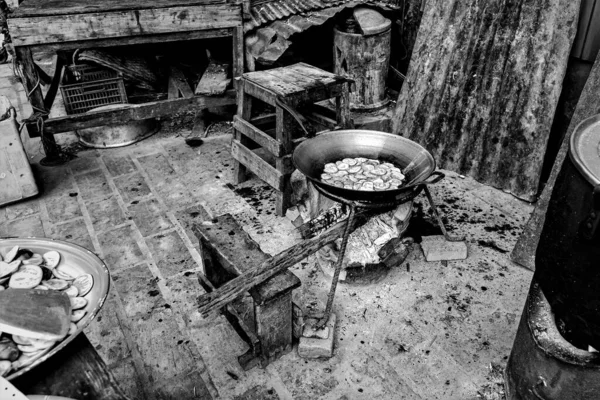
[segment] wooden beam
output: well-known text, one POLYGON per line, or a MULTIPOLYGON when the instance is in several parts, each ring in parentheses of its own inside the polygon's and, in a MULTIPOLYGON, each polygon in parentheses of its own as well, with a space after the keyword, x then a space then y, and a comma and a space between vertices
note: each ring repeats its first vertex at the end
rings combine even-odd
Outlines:
POLYGON ((211 4, 160 8, 153 8, 123 11, 110 11, 69 15, 52 15, 40 17, 33 17, 11 18, 8 22, 14 46, 25 46, 37 44, 57 43, 98 38, 113 38, 151 35, 175 32, 188 32, 198 30, 224 28, 242 25, 241 7, 228 4, 211 4))
POLYGON ((232 156, 260 178, 275 189, 281 191, 284 185, 284 180, 283 182, 284 175, 259 156, 245 146, 239 141, 234 139, 232 142, 231 151, 232 156))
MULTIPOLYGON (((291 267, 319 249, 341 237, 345 228, 346 220, 343 220, 329 230, 318 237, 306 240, 278 254, 257 267, 250 269, 244 274, 233 279, 222 286, 213 292, 202 295, 198 299, 199 311, 203 316, 207 316, 212 312, 219 309, 237 298, 244 293, 273 276, 291 267)), ((355 218, 351 231, 363 225, 373 214, 358 213, 355 218)))
POLYGON ((229 91, 227 96, 217 97, 194 97, 153 102, 134 105, 130 105, 126 108, 107 111, 92 112, 61 117, 46 120, 44 126, 45 132, 53 134, 80 129, 101 126, 109 124, 132 120, 139 120, 175 114, 181 112, 190 111, 200 108, 214 107, 235 104, 235 95, 233 91, 229 91))
POLYGON ((70 50, 91 48, 112 47, 154 43, 158 42, 162 43, 180 41, 196 40, 220 37, 228 37, 232 36, 233 28, 210 29, 187 32, 182 32, 166 33, 147 36, 137 36, 101 39, 90 39, 53 43, 39 43, 28 46, 35 51, 44 50, 65 51, 70 50))
POLYGON ((271 137, 269 135, 252 124, 236 115, 234 118, 234 128, 260 145, 276 157, 280 157, 284 155, 282 145, 278 141, 271 137))

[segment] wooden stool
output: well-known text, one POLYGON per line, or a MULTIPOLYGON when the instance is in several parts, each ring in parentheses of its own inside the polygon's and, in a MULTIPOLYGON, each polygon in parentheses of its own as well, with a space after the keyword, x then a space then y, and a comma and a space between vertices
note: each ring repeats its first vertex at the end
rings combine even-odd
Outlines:
POLYGON ((291 190, 290 177, 294 169, 291 159, 294 147, 306 137, 294 118, 285 108, 295 109, 310 106, 317 102, 332 98, 336 98, 336 125, 341 128, 351 128, 349 109, 349 95, 351 80, 303 63, 298 63, 293 65, 264 71, 243 74, 237 87, 238 112, 234 119, 235 138, 232 142, 231 152, 235 160, 234 180, 237 185, 246 180, 246 171, 249 170, 278 191, 276 209, 278 215, 283 216, 290 205, 291 190), (275 108, 275 114, 252 118, 252 104, 257 99, 275 108), (274 163, 266 160, 253 151, 258 146, 274 158, 274 163), (262 128, 270 122, 274 122, 275 129, 262 128))

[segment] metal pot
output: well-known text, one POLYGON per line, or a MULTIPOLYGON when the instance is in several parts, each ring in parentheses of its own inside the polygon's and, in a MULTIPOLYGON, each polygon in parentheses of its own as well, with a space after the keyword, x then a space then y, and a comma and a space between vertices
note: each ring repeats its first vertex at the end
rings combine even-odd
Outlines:
POLYGON ((365 130, 340 130, 321 134, 298 145, 293 154, 293 161, 296 168, 315 184, 318 189, 324 189, 328 194, 344 199, 372 203, 395 203, 399 204, 410 200, 420 193, 424 184, 434 183, 443 178, 443 174, 435 172, 436 164, 434 159, 430 153, 417 143, 400 136, 382 132, 365 130), (401 168, 406 178, 406 185, 394 190, 376 191, 363 191, 340 188, 323 182, 320 177, 326 163, 334 162, 344 158, 354 158, 361 157, 376 159, 394 164, 401 168), (427 179, 435 174, 431 181, 427 179))
POLYGON ((536 271, 535 275, 557 318, 565 323, 568 339, 583 346, 590 345, 600 350, 600 231, 599 227, 600 217, 600 114, 583 121, 574 131, 570 140, 569 156, 565 161, 558 176, 553 190, 536 254, 536 271))
MULTIPOLYGON (((98 148, 111 148, 127 146, 142 140, 156 133, 159 128, 158 122, 153 118, 148 119, 124 121, 120 123, 82 129, 77 130, 77 134, 81 143, 87 147, 98 148)), ((88 112, 104 111, 130 107, 129 105, 123 104, 112 104, 92 109, 88 112)))

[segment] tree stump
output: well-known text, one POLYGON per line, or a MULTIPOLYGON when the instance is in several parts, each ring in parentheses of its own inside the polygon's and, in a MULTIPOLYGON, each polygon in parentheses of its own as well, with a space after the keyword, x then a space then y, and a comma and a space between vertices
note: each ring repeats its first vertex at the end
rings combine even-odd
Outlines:
POLYGON ((542 166, 551 125, 577 24, 579 1, 563 0, 492 0, 484 2, 473 0, 434 0, 427 2, 405 83, 400 93, 393 121, 393 131, 422 144, 434 155, 440 167, 471 176, 481 182, 510 192, 520 198, 531 201, 536 198, 542 166))

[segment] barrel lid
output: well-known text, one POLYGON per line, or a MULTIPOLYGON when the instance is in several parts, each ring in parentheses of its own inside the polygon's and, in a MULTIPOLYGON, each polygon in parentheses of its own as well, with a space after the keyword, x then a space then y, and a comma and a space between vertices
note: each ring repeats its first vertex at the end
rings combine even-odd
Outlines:
POLYGON ((594 185, 600 185, 600 113, 581 122, 575 129, 570 139, 570 157, 575 166, 588 182, 594 185))
POLYGON ((362 32, 364 36, 373 35, 387 31, 391 25, 391 20, 388 19, 375 10, 369 8, 363 7, 356 7, 353 13, 355 18, 359 25, 362 32))

